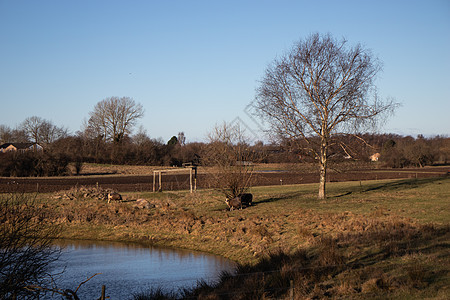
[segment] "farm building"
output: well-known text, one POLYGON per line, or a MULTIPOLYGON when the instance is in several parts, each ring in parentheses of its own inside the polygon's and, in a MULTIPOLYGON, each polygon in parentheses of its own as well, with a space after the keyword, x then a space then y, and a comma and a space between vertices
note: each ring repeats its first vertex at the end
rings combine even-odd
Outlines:
POLYGON ((42 151, 43 147, 36 143, 5 143, 0 146, 0 152, 3 153, 10 152, 15 151, 13 152, 20 151, 18 152, 35 151, 42 151))

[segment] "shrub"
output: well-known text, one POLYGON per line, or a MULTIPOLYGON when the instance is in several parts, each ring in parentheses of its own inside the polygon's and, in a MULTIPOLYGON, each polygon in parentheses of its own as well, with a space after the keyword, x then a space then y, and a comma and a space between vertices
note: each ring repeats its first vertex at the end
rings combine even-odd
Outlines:
POLYGON ((54 154, 47 152, 26 152, 24 153, 8 153, 0 156, 0 175, 6 177, 28 177, 51 176, 60 176, 68 174, 69 157, 64 154, 54 154))
POLYGON ((50 287, 51 279, 50 271, 52 263, 58 259, 59 255, 59 250, 51 246, 51 240, 57 237, 59 232, 59 227, 47 224, 44 220, 46 220, 46 211, 42 208, 37 207, 33 197, 22 194, 0 194, 0 299, 19 299, 38 298, 42 294, 46 287, 50 287))

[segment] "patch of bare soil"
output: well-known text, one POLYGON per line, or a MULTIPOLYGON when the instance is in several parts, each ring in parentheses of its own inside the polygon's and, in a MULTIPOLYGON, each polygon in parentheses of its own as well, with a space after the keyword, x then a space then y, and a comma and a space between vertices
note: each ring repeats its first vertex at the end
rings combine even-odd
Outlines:
MULTIPOLYGON (((82 176, 37 178, 16 178, 0 177, 0 192, 4 193, 15 192, 36 192, 45 193, 66 190, 79 186, 99 186, 106 189, 110 189, 121 192, 140 192, 153 190, 153 175, 80 175, 82 176)), ((449 167, 434 167, 411 169, 377 169, 353 170, 342 172, 329 172, 327 180, 331 182, 356 181, 363 180, 397 179, 408 178, 424 178, 442 176, 448 175, 449 167)), ((310 172, 290 171, 276 170, 278 171, 263 171, 255 172, 253 186, 297 184, 316 183, 319 179, 318 174, 310 172)), ((190 181, 189 174, 169 173, 171 172, 162 175, 162 190, 178 190, 189 189, 190 185, 190 181)), ((197 178, 197 188, 213 188, 209 183, 208 174, 200 171, 197 178)))

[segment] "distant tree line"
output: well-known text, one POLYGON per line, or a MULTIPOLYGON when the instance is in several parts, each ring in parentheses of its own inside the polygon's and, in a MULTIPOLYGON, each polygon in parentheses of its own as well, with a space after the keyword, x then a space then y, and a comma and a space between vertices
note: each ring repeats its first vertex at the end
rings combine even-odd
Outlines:
MULTIPOLYGON (((409 136, 405 136, 394 134, 362 134, 355 138, 347 136, 342 136, 337 138, 334 144, 330 146, 329 160, 334 163, 350 160, 364 162, 369 162, 372 155, 376 153, 380 153, 380 157, 377 163, 378 167, 396 168, 413 167, 421 167, 442 164, 448 164, 450 161, 450 138, 445 136, 436 136, 427 138, 420 134, 416 138, 409 136)), ((281 162, 294 162, 297 157, 302 161, 313 161, 318 159, 312 155, 308 155, 306 142, 302 140, 297 141, 290 139, 280 143, 281 151, 285 151, 295 153, 296 155, 285 156, 283 161, 283 156, 280 156, 281 162)), ((276 156, 268 155, 267 162, 273 162, 277 160, 276 156)), ((313 138, 310 142, 314 142, 313 138)))
MULTIPOLYGON (((213 142, 204 143, 198 142, 186 143, 184 133, 181 132, 166 142, 160 139, 152 139, 141 127, 135 135, 126 134, 119 143, 99 137, 89 135, 81 131, 73 135, 67 133, 52 141, 44 143, 44 151, 38 152, 29 151, 24 153, 0 153, 0 176, 54 176, 69 175, 69 164, 74 164, 76 173, 81 172, 83 163, 173 166, 180 166, 184 163, 192 162, 199 165, 210 165, 210 153, 213 142)), ((423 136, 414 137, 389 134, 363 134, 360 139, 353 139, 343 136, 334 144, 330 146, 329 157, 330 162, 334 164, 347 161, 370 162, 369 157, 375 153, 380 153, 380 159, 376 164, 380 167, 402 168, 407 167, 421 167, 438 164, 447 164, 450 160, 450 138, 439 136, 427 138, 423 136)), ((269 144, 261 142, 246 145, 254 163, 285 163, 314 162, 318 159, 309 152, 304 140, 283 139, 269 144)), ((0 144, 11 142, 34 142, 35 139, 21 129, 10 130, 6 125, 0 125, 0 144)))
MULTIPOLYGON (((58 126, 47 120, 37 116, 27 118, 15 128, 0 124, 0 145, 6 143, 20 143, 27 142, 40 144, 45 151, 18 153, 20 152, 0 153, 0 176, 60 176, 69 174, 69 163, 75 166, 73 173, 79 174, 84 163, 171 166, 180 166, 184 163, 194 163, 198 165, 210 165, 212 158, 211 149, 222 149, 215 138, 205 143, 197 142, 187 143, 184 131, 166 141, 151 138, 142 126, 133 134, 133 128, 144 113, 142 105, 127 97, 109 97, 97 103, 89 114, 89 120, 84 123, 80 131, 70 134, 67 128, 58 126)), ((416 138, 390 134, 362 134, 351 136, 347 134, 336 134, 328 144, 327 159, 331 164, 350 161, 368 162, 371 155, 381 153, 377 166, 398 168, 414 166, 419 167, 441 163, 448 164, 450 153, 450 138, 438 136, 429 138, 420 135, 416 138)), ((301 136, 297 139, 290 136, 279 135, 278 140, 269 144, 258 142, 250 144, 240 137, 237 149, 245 149, 246 157, 251 157, 252 163, 283 163, 316 162, 321 158, 311 149, 323 142, 319 136, 311 136, 306 139, 301 136)), ((228 145, 225 149, 230 148, 230 141, 223 140, 228 145)), ((235 129, 223 127, 227 129, 232 131, 235 129)))

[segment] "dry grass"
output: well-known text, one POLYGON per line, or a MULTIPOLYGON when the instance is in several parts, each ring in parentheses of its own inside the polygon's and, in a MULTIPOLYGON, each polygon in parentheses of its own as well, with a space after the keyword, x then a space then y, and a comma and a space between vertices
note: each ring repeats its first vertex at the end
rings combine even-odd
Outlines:
MULTIPOLYGON (((410 297, 415 298, 430 297, 439 298, 449 289, 449 269, 450 178, 432 178, 390 181, 337 183, 329 184, 330 199, 318 201, 316 197, 316 185, 303 185, 252 188, 256 204, 244 210, 227 211, 223 197, 210 189, 191 194, 185 191, 161 193, 141 193, 127 194, 128 202, 107 204, 104 200, 83 198, 70 200, 43 197, 40 204, 50 209, 54 219, 65 226, 64 234, 66 238, 93 239, 127 241, 192 249, 218 254, 241 263, 241 274, 273 271, 273 277, 262 279, 254 275, 245 278, 253 297, 267 296, 281 298, 285 295, 290 280, 294 280, 297 298, 331 297, 360 298, 410 297), (138 209, 133 207, 133 199, 144 198, 151 203, 151 209, 138 209)), ((233 286, 233 279, 221 287, 202 286, 199 290, 189 292, 197 295, 214 295, 233 286)), ((241 299, 249 296, 243 292, 241 299)))

